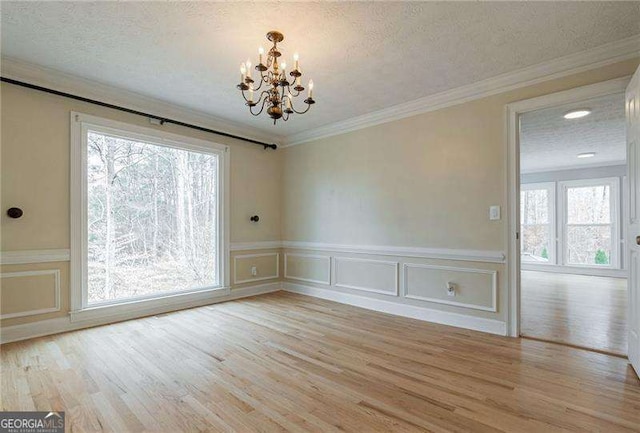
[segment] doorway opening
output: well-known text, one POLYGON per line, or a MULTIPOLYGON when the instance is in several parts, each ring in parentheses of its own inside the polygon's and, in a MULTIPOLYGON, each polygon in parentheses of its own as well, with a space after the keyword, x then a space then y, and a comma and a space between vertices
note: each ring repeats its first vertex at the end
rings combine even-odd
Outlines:
POLYGON ((518 103, 517 109, 515 171, 513 181, 517 184, 512 199, 512 216, 517 223, 517 258, 512 281, 519 282, 512 304, 517 314, 511 317, 511 335, 559 343, 620 356, 627 355, 628 261, 624 244, 627 177, 624 89, 628 79, 609 82, 518 103))

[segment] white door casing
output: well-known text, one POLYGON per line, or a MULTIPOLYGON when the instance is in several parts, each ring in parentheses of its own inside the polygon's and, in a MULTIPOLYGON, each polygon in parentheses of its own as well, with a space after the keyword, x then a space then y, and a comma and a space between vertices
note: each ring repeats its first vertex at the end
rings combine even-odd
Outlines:
POLYGON ((629 186, 628 190, 629 206, 627 206, 627 221, 628 227, 626 244, 629 251, 630 270, 628 284, 629 297, 628 328, 628 358, 636 373, 640 375, 640 230, 640 68, 638 68, 627 88, 625 96, 625 103, 627 138, 627 161, 629 186))

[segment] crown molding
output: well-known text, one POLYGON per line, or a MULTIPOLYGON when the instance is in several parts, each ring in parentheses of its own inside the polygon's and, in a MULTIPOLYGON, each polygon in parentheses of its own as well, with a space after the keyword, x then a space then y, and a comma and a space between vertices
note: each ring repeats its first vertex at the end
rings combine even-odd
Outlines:
POLYGON ((285 143, 280 147, 288 147, 385 123, 444 108, 546 81, 575 74, 640 56, 640 34, 587 50, 500 75, 474 83, 435 94, 366 114, 287 136, 285 143))
POLYGON ((2 55, 1 62, 1 72, 3 77, 9 78, 52 89, 136 110, 201 126, 226 132, 261 141, 280 143, 284 141, 284 137, 279 135, 267 133, 261 130, 239 123, 216 117, 204 112, 171 103, 101 82, 84 78, 49 68, 8 57, 2 55))

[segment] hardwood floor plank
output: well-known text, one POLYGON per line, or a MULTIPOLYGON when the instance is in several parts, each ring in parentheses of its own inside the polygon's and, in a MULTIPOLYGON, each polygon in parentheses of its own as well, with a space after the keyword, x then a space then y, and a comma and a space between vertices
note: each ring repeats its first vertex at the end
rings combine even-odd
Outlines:
POLYGON ((573 345, 626 356, 627 350, 627 281, 623 278, 602 277, 531 271, 521 271, 521 335, 573 345))
POLYGON ((621 432, 640 431, 640 382, 624 359, 533 340, 512 339, 398 317, 313 298, 282 292, 1 346, 2 410, 66 410, 73 432, 254 432, 389 432, 567 432, 621 432))

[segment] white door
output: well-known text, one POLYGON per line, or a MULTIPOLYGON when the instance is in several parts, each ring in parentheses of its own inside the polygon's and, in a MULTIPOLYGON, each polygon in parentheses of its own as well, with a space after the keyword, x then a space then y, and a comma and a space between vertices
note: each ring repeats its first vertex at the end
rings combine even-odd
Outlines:
POLYGON ((629 187, 628 236, 626 244, 630 250, 630 271, 628 284, 629 294, 629 310, 628 325, 629 329, 628 342, 628 357, 636 373, 640 375, 640 67, 635 73, 626 91, 625 100, 625 105, 627 124, 627 156, 629 187))

